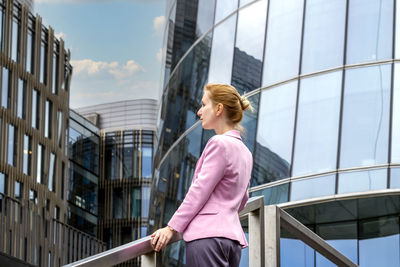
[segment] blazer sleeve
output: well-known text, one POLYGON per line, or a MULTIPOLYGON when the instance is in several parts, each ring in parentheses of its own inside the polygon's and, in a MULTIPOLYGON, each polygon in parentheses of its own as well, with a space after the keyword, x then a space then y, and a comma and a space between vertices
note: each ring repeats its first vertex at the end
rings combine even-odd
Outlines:
POLYGON ((246 190, 246 191, 241 202, 240 207, 239 205, 239 210, 238 210, 239 212, 243 210, 249 198, 249 195, 247 189, 246 190))
POLYGON ((198 173, 197 177, 189 189, 187 194, 182 203, 169 222, 168 225, 179 232, 183 232, 194 217, 195 217, 205 204, 218 183, 224 175, 227 163, 226 152, 223 142, 217 138, 211 138, 204 150, 204 156, 202 164, 198 173))

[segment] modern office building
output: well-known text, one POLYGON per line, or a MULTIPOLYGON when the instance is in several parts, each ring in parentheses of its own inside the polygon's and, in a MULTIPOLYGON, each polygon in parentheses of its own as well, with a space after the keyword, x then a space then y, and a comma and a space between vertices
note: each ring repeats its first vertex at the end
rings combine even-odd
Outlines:
POLYGON ((12 0, 0 0, 0 77, 1 81, 0 108, 0 265, 5 266, 18 258, 23 265, 58 266, 104 250, 103 243, 94 238, 67 225, 67 183, 68 157, 67 153, 69 110, 69 86, 72 69, 70 62, 70 52, 64 48, 64 42, 55 38, 53 29, 44 27, 39 16, 33 16, 28 6, 12 0))
POLYGON ((69 117, 69 138, 68 147, 70 163, 69 170, 69 181, 67 195, 68 205, 68 224, 82 231, 95 237, 97 236, 98 212, 98 187, 100 167, 99 168, 100 158, 100 130, 92 123, 72 110, 70 110, 69 117))
MULTIPOLYGON (((157 101, 149 99, 140 99, 102 104, 76 109, 78 113, 85 117, 100 129, 100 154, 98 189, 98 237, 108 244, 109 248, 115 247, 132 241, 147 235, 150 188, 152 180, 152 172, 153 150, 157 120, 157 112, 158 108, 157 101)), ((120 265, 123 266, 139 266, 138 258, 120 265)), ((87 150, 92 149, 93 145, 88 145, 87 150)))
MULTIPOLYGON (((166 224, 183 199, 189 187, 197 159, 212 133, 202 130, 196 117, 205 84, 213 82, 233 84, 241 93, 246 93, 255 108, 255 113, 245 113, 243 124, 247 131, 244 141, 253 153, 254 161, 250 191, 251 196, 264 195, 265 205, 276 204, 287 211, 360 266, 400 266, 400 107, 400 2, 396 0, 206 0, 168 0, 167 5, 164 50, 164 83, 154 167, 154 180, 150 205, 150 231, 166 224)), ((287 233, 281 232, 281 266, 333 266, 328 260, 287 233)), ((164 251, 165 266, 184 266, 184 245, 178 241, 164 251)))

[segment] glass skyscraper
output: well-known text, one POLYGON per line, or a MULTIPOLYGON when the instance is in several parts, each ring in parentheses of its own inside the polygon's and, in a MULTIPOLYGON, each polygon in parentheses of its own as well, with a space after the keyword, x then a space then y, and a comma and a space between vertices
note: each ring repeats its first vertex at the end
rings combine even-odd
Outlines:
MULTIPOLYGON (((251 196, 263 195, 267 205, 276 203, 360 266, 400 266, 400 238, 399 233, 400 193, 400 3, 396 0, 255 0, 168 0, 167 5, 164 50, 164 82, 154 167, 155 178, 152 187, 150 218, 151 231, 166 224, 183 199, 190 185, 196 162, 207 141, 214 133, 202 130, 196 114, 200 104, 203 88, 206 83, 229 83, 247 95, 255 108, 255 113, 246 112, 242 124, 247 130, 244 140, 253 154, 254 162, 250 190, 251 196)), ((326 259, 285 232, 281 234, 281 266, 333 266, 326 259)), ((184 245, 176 242, 165 251, 165 266, 181 266, 184 262, 184 245)))

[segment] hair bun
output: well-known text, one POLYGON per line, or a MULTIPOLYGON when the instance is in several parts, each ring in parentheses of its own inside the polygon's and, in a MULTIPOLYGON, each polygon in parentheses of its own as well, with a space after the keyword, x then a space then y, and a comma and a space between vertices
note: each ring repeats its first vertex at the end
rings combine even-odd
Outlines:
POLYGON ((241 96, 240 99, 240 104, 243 111, 245 111, 249 109, 252 111, 253 111, 253 109, 250 102, 247 98, 248 97, 241 96))

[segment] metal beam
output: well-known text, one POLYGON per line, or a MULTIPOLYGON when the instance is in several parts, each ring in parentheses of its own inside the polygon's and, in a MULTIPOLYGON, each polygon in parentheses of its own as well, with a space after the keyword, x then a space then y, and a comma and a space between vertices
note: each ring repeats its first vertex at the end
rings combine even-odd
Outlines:
POLYGON ((279 208, 279 215, 281 219, 281 224, 284 228, 297 237, 305 243, 314 249, 319 253, 337 265, 342 267, 356 267, 358 266, 330 245, 324 240, 301 223, 291 216, 286 212, 279 208))

